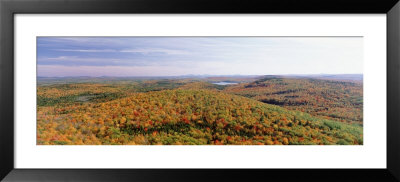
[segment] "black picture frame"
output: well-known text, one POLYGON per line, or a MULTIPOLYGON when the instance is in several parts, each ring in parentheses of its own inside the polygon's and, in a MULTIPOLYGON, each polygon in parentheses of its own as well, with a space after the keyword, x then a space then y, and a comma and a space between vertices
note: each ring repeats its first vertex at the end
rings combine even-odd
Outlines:
POLYGON ((399 59, 400 53, 400 6, 397 0, 305 0, 299 1, 287 0, 166 0, 56 0, 0 0, 0 111, 0 179, 7 181, 229 181, 248 181, 252 180, 279 181, 400 181, 400 124, 399 111, 400 63, 399 59), (68 13, 72 14, 79 13, 158 13, 198 13, 202 14, 211 13, 236 13, 240 14, 259 13, 356 13, 381 13, 387 15, 387 159, 387 169, 15 169, 14 164, 14 21, 13 14, 40 13, 68 13))

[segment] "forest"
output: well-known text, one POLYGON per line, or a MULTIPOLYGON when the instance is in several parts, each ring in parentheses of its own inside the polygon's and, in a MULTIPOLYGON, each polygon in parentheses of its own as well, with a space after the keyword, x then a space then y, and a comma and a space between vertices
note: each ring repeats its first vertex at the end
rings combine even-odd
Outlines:
POLYGON ((260 76, 216 76, 214 77, 156 78, 92 78, 38 79, 37 92, 37 145, 43 145, 363 145, 363 85, 362 80, 323 79, 318 77, 260 76))

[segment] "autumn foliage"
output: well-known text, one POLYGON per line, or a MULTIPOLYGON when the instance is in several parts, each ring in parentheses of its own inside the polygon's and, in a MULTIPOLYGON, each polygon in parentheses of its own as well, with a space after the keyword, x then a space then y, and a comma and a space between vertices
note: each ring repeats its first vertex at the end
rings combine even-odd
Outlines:
POLYGON ((37 144, 42 145, 183 145, 293 145, 299 144, 312 145, 328 145, 337 144, 358 145, 363 144, 362 115, 362 86, 358 83, 325 81, 327 80, 291 79, 261 80, 223 87, 211 84, 206 81, 192 80, 159 80, 101 83, 77 83, 38 85, 37 135, 37 144), (274 104, 266 100, 274 100, 278 103, 274 104))

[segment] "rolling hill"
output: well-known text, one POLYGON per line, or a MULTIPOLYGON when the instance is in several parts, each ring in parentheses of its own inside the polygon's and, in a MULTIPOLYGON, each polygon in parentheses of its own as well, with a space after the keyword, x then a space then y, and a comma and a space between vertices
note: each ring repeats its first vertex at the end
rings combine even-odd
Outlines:
MULTIPOLYGON (((103 144, 124 144, 155 145, 159 144, 170 145, 217 145, 221 144, 240 145, 261 145, 316 144, 321 145, 344 144, 363 145, 363 131, 362 126, 355 124, 349 124, 313 116, 304 112, 289 110, 279 106, 272 105, 238 95, 228 93, 214 89, 194 89, 188 87, 178 89, 130 93, 125 97, 112 100, 102 100, 98 102, 72 102, 66 105, 43 105, 38 108, 37 129, 37 144, 65 144, 69 145, 82 144, 90 145, 103 144)), ((195 86, 204 87, 201 84, 195 86)), ((246 85, 237 85, 241 87, 246 85)))
POLYGON ((263 102, 280 106, 292 110, 306 112, 312 115, 328 119, 349 123, 363 124, 363 84, 359 80, 353 81, 330 80, 309 78, 289 78, 277 77, 266 77, 250 83, 243 83, 227 87, 223 90, 227 93, 243 96, 263 102))

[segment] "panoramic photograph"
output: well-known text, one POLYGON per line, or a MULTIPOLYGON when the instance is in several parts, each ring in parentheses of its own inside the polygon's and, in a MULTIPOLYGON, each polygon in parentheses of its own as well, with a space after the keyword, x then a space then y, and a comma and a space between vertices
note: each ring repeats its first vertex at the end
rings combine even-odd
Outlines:
POLYGON ((196 37, 114 37, 37 37, 37 112, 36 145, 43 145, 363 145, 363 37, 224 37, 218 36, 196 37))

